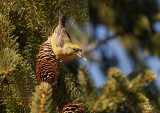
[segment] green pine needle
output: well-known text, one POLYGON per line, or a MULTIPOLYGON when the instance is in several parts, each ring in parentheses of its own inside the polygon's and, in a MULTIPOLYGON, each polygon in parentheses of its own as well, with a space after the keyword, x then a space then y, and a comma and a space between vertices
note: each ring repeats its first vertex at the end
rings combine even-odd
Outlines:
POLYGON ((3 49, 0 51, 0 74, 3 74, 1 73, 6 74, 7 74, 13 71, 14 69, 15 71, 16 66, 19 62, 21 58, 20 54, 17 54, 17 51, 7 48, 3 49))
POLYGON ((33 92, 33 97, 31 99, 32 103, 31 104, 31 113, 50 113, 51 111, 51 109, 52 105, 51 107, 52 100, 52 96, 51 98, 52 94, 52 89, 51 85, 45 82, 42 82, 41 84, 37 86, 34 93, 33 92))

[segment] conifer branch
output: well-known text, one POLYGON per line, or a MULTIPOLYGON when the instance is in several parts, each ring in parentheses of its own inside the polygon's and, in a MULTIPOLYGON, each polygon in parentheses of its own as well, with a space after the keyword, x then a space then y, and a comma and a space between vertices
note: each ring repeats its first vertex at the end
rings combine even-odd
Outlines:
POLYGON ((33 93, 31 108, 31 113, 44 113, 49 112, 47 113, 51 112, 52 107, 51 109, 52 97, 51 99, 52 93, 52 89, 51 85, 45 82, 43 82, 38 86, 37 86, 35 90, 37 91, 33 93))
POLYGON ((102 95, 101 95, 95 103, 91 111, 91 112, 95 112, 94 111, 98 106, 98 104, 107 96, 104 94, 102 95))
POLYGON ((115 34, 114 36, 111 36, 107 37, 103 40, 97 43, 93 42, 94 43, 88 44, 88 45, 87 49, 84 49, 84 53, 88 53, 102 45, 106 43, 110 40, 115 38, 115 34))

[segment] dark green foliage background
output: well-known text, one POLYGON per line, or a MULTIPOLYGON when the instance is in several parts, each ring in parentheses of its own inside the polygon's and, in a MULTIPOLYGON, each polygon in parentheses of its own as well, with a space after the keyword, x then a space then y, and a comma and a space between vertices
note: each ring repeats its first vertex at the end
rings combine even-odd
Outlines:
MULTIPOLYGON (((146 50, 148 54, 152 54, 158 57, 160 56, 160 34, 153 30, 152 26, 156 21, 160 21, 160 15, 157 4, 157 1, 149 0, 143 0, 140 2, 137 0, 121 0, 117 1, 109 0, 10 0, 0 0, 0 113, 27 113, 31 112, 33 113, 37 112, 46 113, 60 113, 65 105, 73 101, 76 101, 83 104, 86 113, 90 112, 101 113, 136 113, 153 112, 158 113, 160 110, 160 93, 154 81, 156 78, 156 74, 150 70, 147 70, 147 66, 144 60, 138 56, 137 51, 142 48, 146 50), (40 45, 52 34, 58 23, 58 17, 59 9, 67 15, 67 25, 68 30, 71 35, 73 42, 81 46, 87 58, 90 62, 97 62, 92 57, 91 52, 111 39, 116 38, 120 41, 127 52, 133 60, 135 65, 134 68, 134 72, 128 75, 124 75, 119 69, 113 68, 107 69, 113 65, 109 65, 108 60, 105 56, 100 60, 103 66, 101 67, 105 75, 107 70, 107 75, 108 81, 100 88, 95 87, 87 68, 81 65, 77 62, 71 63, 76 65, 72 66, 69 64, 65 65, 60 62, 59 70, 60 74, 56 84, 52 86, 46 83, 37 83, 35 72, 36 58, 40 45), (100 24, 105 26, 112 31, 114 36, 106 40, 98 42, 95 36, 95 34, 90 37, 86 31, 86 22, 89 22, 93 24, 93 30, 100 24), (145 105, 155 106, 153 110, 146 110, 145 105), (67 66, 71 67, 75 67, 75 69, 67 68, 67 66), (40 106, 45 107, 43 112, 40 106), (46 97, 44 101, 40 100, 44 97, 46 97)), ((104 50, 100 53, 104 55, 104 50)))

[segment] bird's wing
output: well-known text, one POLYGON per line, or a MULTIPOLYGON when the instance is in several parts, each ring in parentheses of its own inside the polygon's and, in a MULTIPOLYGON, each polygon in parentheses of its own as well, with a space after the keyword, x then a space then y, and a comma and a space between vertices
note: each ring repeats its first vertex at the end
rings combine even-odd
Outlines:
POLYGON ((54 37, 56 40, 56 47, 61 47, 62 49, 65 43, 70 43, 71 41, 70 35, 69 34, 65 26, 63 26, 63 27, 58 25, 56 29, 54 31, 54 37))
POLYGON ((65 14, 63 14, 60 10, 59 15, 59 23, 55 30, 54 31, 54 37, 56 41, 56 47, 58 48, 60 48, 58 47, 63 48, 64 44, 66 43, 70 43, 71 41, 70 35, 69 34, 67 30, 65 25, 65 21, 66 17, 65 14))

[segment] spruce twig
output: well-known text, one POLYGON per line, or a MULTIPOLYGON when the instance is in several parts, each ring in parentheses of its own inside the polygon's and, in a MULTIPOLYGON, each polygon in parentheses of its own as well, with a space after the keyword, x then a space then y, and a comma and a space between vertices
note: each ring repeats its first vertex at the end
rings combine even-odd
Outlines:
POLYGON ((31 108, 31 113, 50 113, 50 112, 52 108, 51 107, 52 99, 51 95, 52 97, 52 89, 51 85, 45 82, 41 82, 41 83, 40 85, 36 87, 36 92, 33 93, 31 108))

